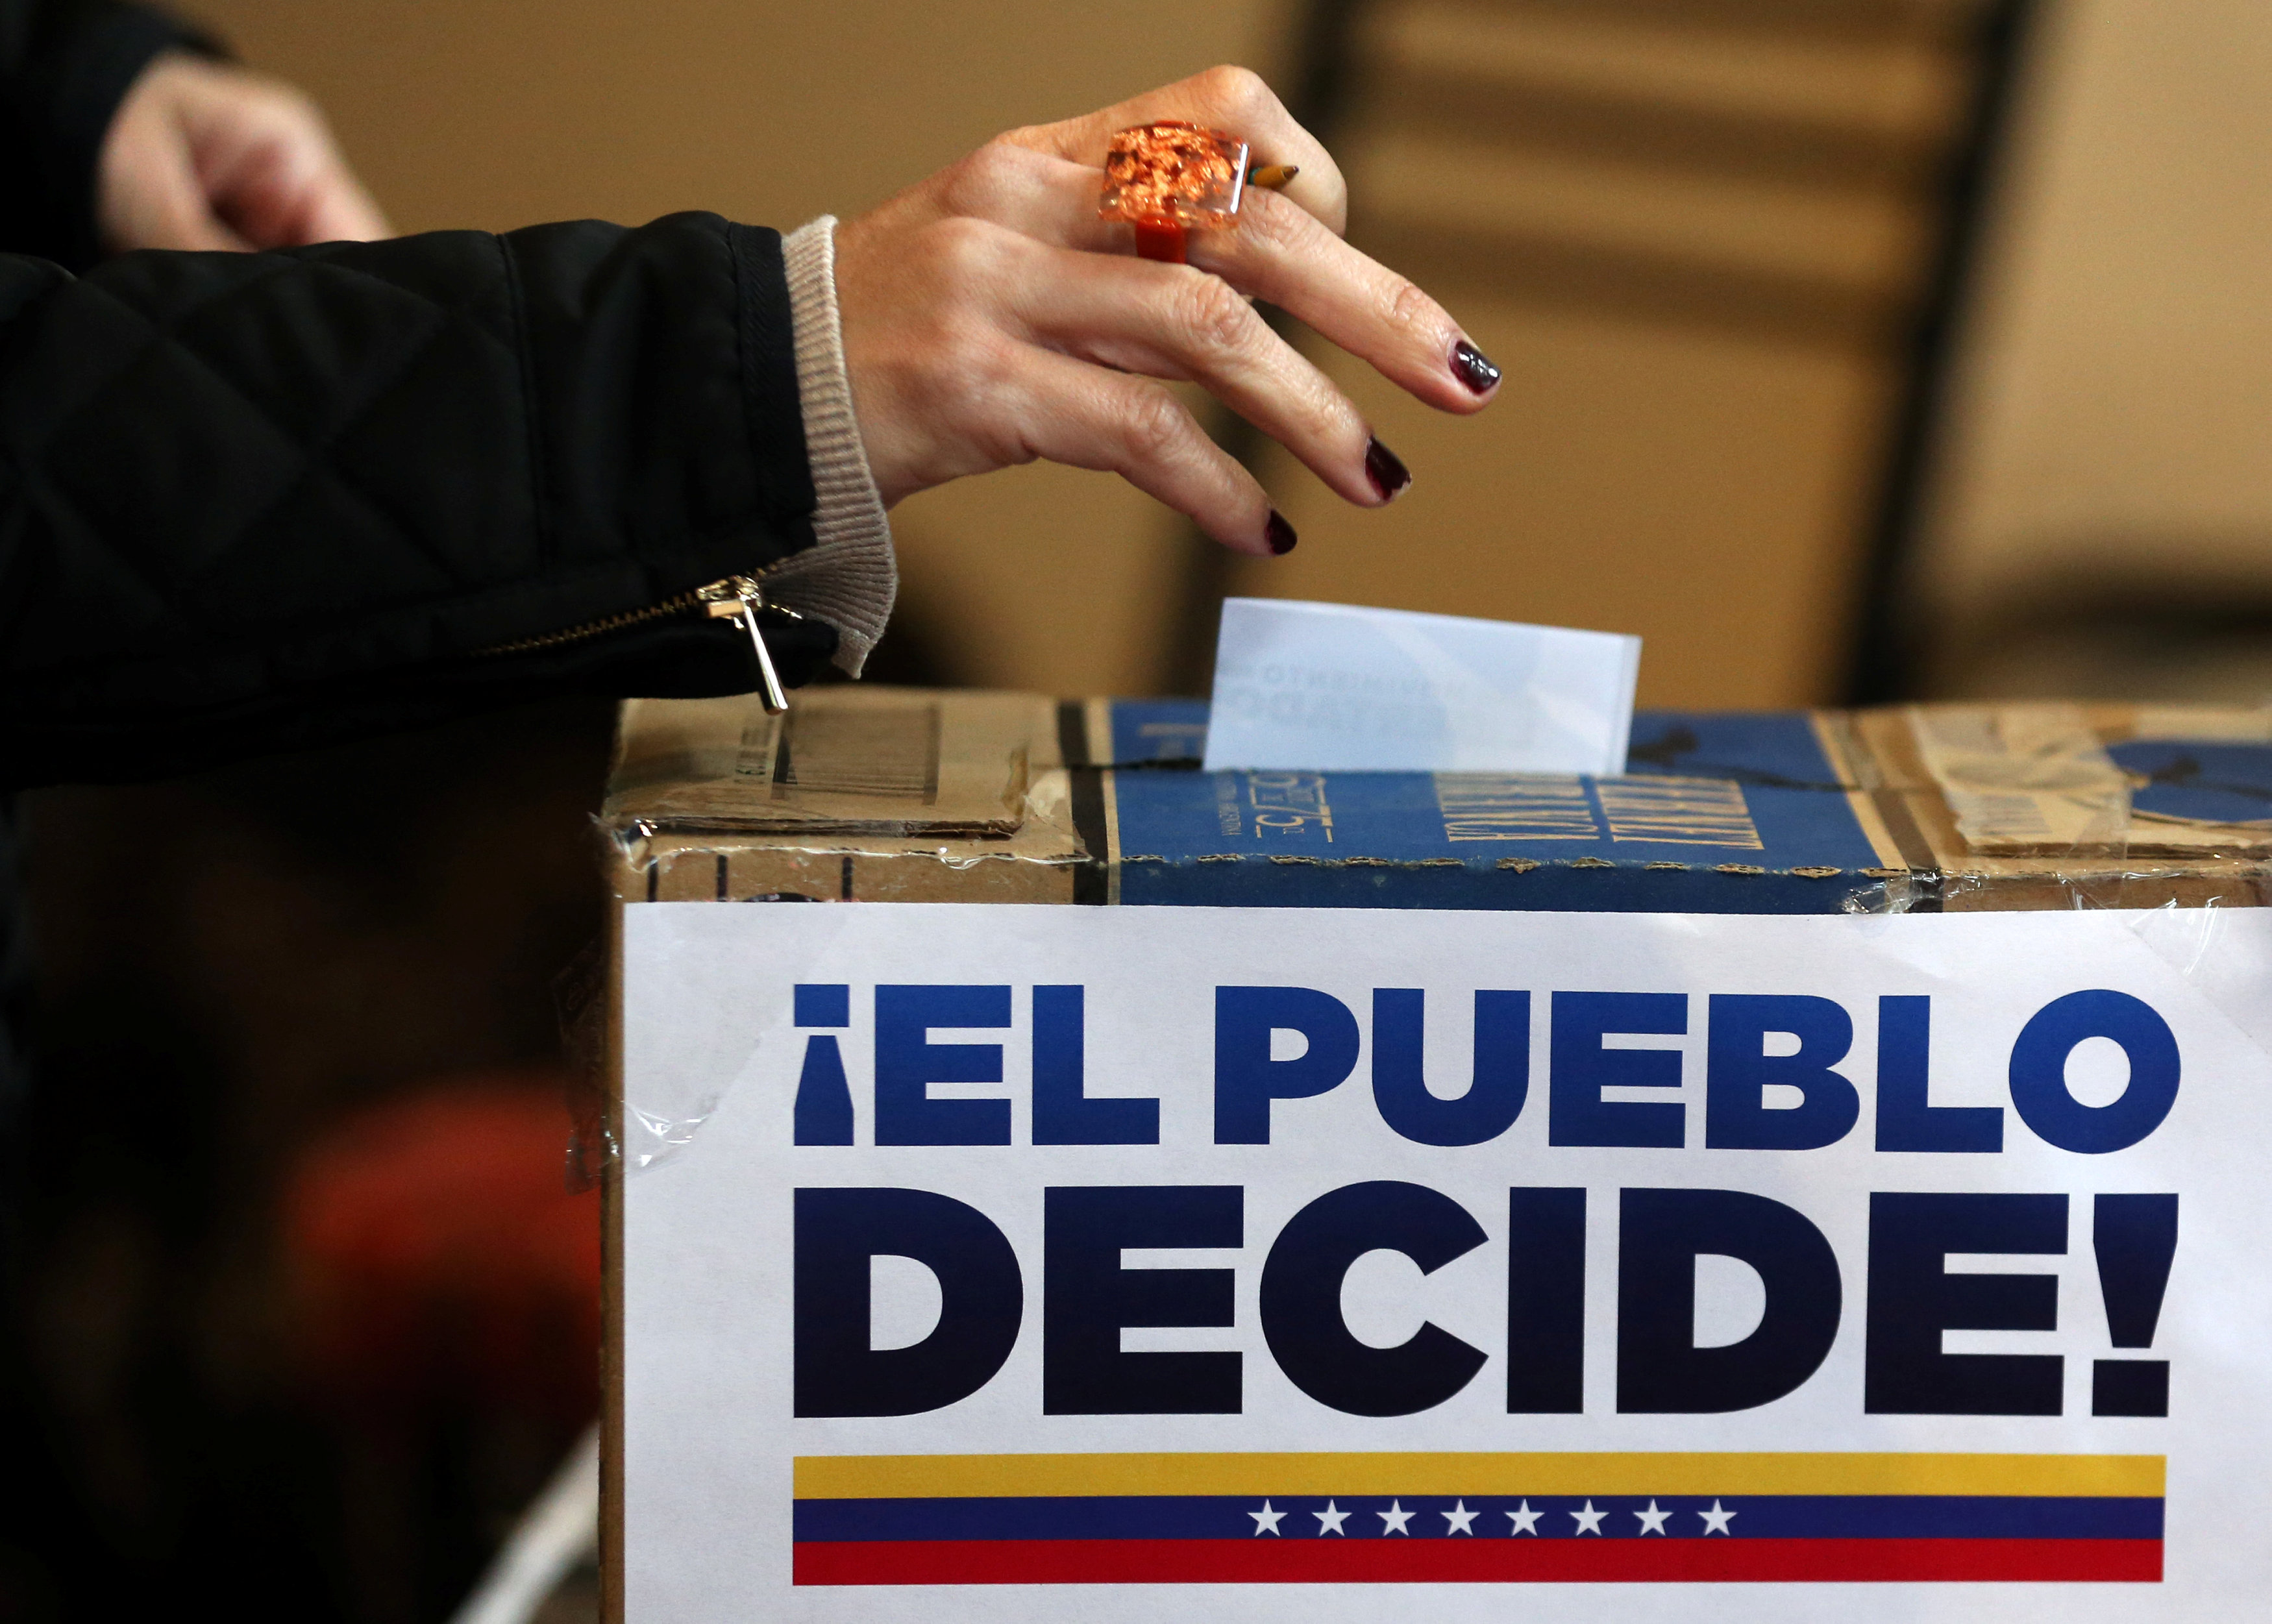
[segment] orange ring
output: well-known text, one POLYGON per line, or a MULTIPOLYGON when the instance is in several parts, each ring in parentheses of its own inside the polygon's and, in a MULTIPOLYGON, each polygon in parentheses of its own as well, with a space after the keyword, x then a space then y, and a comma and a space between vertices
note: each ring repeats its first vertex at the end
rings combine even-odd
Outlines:
POLYGON ((1133 225, 1137 255, 1146 259, 1171 264, 1187 264, 1188 228, 1179 223, 1139 222, 1133 225))
POLYGON ((1235 225, 1243 198, 1251 153, 1247 143, 1232 135, 1180 121, 1162 121, 1116 131, 1109 143, 1098 212, 1102 219, 1123 221, 1133 228, 1137 254, 1148 260, 1187 264, 1188 239, 1192 229, 1221 229, 1235 225))

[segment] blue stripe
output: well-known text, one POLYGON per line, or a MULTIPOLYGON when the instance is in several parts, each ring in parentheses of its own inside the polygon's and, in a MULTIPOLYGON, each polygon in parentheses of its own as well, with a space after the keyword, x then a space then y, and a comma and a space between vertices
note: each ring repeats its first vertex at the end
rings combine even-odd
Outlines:
MULTIPOLYGON (((2164 1503, 2158 1498, 1939 1496, 1753 1496, 1719 1499, 1655 1497, 1666 1538, 1708 1538, 1705 1513, 1715 1504, 1728 1513, 1727 1537, 1797 1538, 2161 1538, 2164 1503)), ((1261 1501, 1250 1497, 1109 1497, 955 1498, 801 1500, 795 1503, 795 1538, 806 1541, 899 1541, 1017 1539, 1195 1539, 1255 1537, 1261 1501)), ((1493 1496, 1466 1499, 1473 1537, 1511 1538, 1518 1502, 1540 1514, 1533 1526, 1537 1538, 1578 1538, 1583 1505, 1603 1514, 1598 1525, 1602 1538, 1641 1538, 1648 1497, 1532 1498, 1524 1502, 1493 1496)), ((1324 1500, 1272 1497, 1279 1538, 1322 1538, 1324 1500)), ((1435 1497, 1402 1498, 1408 1538, 1451 1538, 1453 1501, 1435 1497)), ((1347 1515, 1342 1537, 1388 1538, 1384 1515, 1392 1502, 1367 1496, 1332 1502, 1347 1515)))

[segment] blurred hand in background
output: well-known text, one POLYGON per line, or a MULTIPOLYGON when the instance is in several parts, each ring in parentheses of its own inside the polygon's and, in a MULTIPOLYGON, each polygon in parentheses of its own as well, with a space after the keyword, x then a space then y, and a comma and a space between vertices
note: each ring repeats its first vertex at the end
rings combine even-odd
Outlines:
POLYGON ((320 111, 306 95, 281 81, 182 51, 157 57, 130 90, 108 131, 99 160, 97 219, 106 246, 115 251, 144 249, 239 251, 290 247, 326 241, 375 239, 392 235, 383 213, 346 163, 320 111))

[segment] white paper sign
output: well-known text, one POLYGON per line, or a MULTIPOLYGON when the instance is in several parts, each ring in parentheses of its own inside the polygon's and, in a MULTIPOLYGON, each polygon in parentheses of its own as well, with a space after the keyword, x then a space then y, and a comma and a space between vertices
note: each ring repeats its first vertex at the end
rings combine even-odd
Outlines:
POLYGON ((2048 913, 1861 918, 700 903, 625 909, 626 1096, 719 1096, 694 1138, 624 1182, 624 1566, 632 1624, 734 1619, 1152 1624, 1163 1618, 1271 1621, 1853 1620, 1855 1624, 2242 1619, 2272 1597, 2272 1064, 2251 1037, 2272 969, 2272 912, 2048 913))
POLYGON ((1222 606, 1204 769, 1622 774, 1625 767, 1641 644, 1633 636, 1422 613, 1282 600, 1232 598, 1222 606))

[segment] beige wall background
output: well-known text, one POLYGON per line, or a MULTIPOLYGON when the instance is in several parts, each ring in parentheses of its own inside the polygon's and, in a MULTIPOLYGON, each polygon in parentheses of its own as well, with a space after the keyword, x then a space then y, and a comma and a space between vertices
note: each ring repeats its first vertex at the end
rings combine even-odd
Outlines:
MULTIPOLYGON (((1378 0, 1362 45, 1366 88, 1341 147, 1356 186, 1355 239, 1435 286, 1510 378, 1496 408, 1476 420, 1440 419, 1322 352, 1417 476, 1408 497, 1380 515, 1344 508, 1282 458, 1262 470, 1304 540, 1289 560, 1230 571, 1233 589, 1610 628, 1644 635, 1643 702, 1760 707, 1828 698, 1835 682, 1856 549, 1891 376, 1881 343, 1820 319, 1758 321, 1742 313, 1754 283, 1804 313, 1876 309, 1910 274, 1918 241, 1905 143, 1947 113, 1950 71, 1933 44, 1933 19, 1965 0, 1759 7, 1548 0, 1378 0), (1655 266, 1737 291, 1734 313, 1631 292, 1655 266), (1831 149, 1892 154, 1876 169, 1783 161, 1759 142, 1785 131, 1802 161, 1827 130, 1831 149)), ((1072 114, 1227 59, 1278 72, 1297 0, 1153 0, 1142 8, 1018 0, 930 7, 852 0, 825 6, 689 0, 646 6, 577 0, 187 0, 250 60, 313 91, 400 228, 511 226, 572 215, 638 220, 690 206, 787 228, 824 210, 849 215, 1008 125, 1072 114)), ((957 680, 1066 692, 1156 692, 1169 681, 1173 624, 1192 546, 1179 520, 1107 477, 1043 467, 928 492, 896 513, 908 615, 957 680)))
POLYGON ((2257 0, 2066 0, 2045 31, 2027 96, 2002 222, 1950 431, 1935 535, 1924 559, 1924 584, 1934 612, 1963 619, 1999 616, 2044 588, 2099 578, 2134 585, 2152 579, 2272 600, 2272 8, 2257 0))

